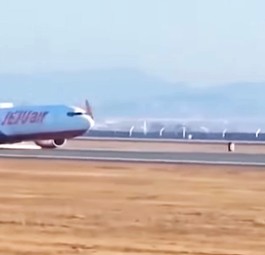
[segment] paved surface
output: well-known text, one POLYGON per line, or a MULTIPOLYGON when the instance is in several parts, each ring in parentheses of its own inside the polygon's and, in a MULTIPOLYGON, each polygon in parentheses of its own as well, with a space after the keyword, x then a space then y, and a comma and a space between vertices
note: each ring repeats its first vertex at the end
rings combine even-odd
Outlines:
POLYGON ((188 152, 153 152, 147 151, 143 152, 132 151, 98 150, 67 150, 63 149, 47 150, 26 150, 20 149, 14 150, 6 149, 0 149, 0 157, 5 158, 29 158, 52 159, 88 160, 108 161, 143 162, 166 163, 179 163, 202 164, 236 165, 261 166, 265 166, 265 157, 261 154, 249 154, 227 153, 210 153, 188 152))

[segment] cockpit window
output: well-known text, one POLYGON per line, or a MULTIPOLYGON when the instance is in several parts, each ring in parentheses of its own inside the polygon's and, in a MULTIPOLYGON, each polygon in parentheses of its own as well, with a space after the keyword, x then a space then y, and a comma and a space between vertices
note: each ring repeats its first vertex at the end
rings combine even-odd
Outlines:
POLYGON ((81 112, 69 112, 68 111, 67 116, 73 117, 74 116, 83 115, 83 113, 81 112))

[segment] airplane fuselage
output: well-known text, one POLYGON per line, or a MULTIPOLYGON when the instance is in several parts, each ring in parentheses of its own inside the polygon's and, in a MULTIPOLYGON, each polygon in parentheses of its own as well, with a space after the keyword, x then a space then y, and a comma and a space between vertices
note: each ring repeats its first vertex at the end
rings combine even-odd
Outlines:
POLYGON ((8 108, 0 108, 0 144, 9 143, 15 143, 25 141, 31 141, 53 139, 67 139, 82 135, 88 131, 94 124, 93 118, 89 117, 83 109, 64 105, 40 105, 38 106, 20 106, 8 108))

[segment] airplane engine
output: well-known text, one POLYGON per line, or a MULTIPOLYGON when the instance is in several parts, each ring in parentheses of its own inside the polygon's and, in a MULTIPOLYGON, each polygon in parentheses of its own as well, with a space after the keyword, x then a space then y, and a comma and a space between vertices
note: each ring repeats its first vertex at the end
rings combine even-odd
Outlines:
POLYGON ((44 149, 52 149, 59 148, 65 145, 67 141, 66 139, 55 139, 53 140, 41 140, 35 141, 35 144, 39 146, 44 149))

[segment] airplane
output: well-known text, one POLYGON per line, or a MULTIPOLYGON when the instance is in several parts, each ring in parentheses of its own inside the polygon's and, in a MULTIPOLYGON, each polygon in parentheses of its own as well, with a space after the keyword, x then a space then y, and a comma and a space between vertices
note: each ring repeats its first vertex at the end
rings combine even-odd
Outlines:
POLYGON ((71 139, 75 137, 80 136, 89 131, 95 125, 94 117, 88 100, 85 100, 85 109, 76 106, 60 105, 20 105, 22 106, 6 105, 0 106, 0 144, 13 144, 27 141, 31 141, 43 149, 52 149, 59 148, 65 145, 68 139, 71 139))

